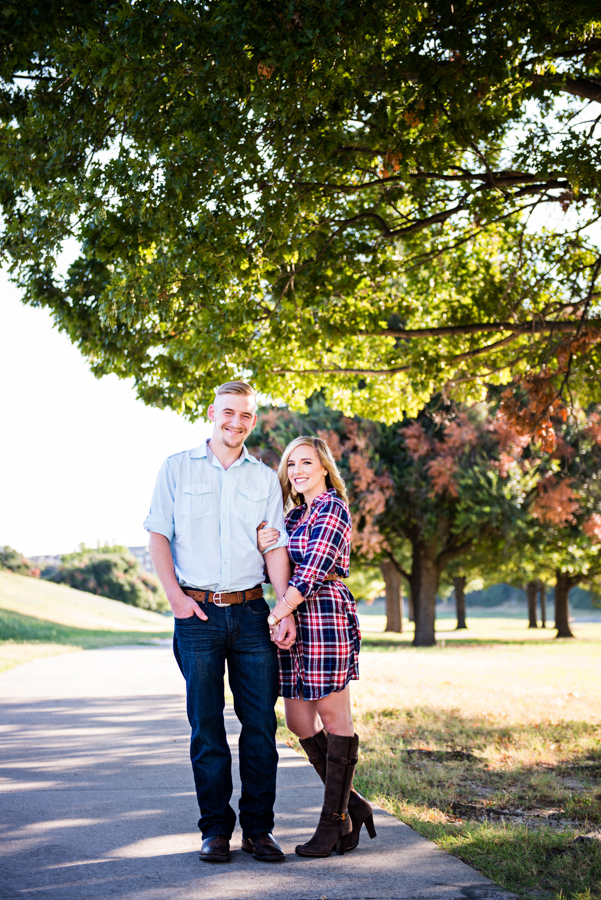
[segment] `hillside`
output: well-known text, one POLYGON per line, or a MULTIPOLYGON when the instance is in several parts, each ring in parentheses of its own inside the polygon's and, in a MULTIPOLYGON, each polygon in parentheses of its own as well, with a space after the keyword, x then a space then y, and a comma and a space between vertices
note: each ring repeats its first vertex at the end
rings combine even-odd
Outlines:
POLYGON ((124 644, 146 643, 169 637, 173 628, 170 617, 60 585, 0 570, 0 672, 36 657, 79 649, 124 644))

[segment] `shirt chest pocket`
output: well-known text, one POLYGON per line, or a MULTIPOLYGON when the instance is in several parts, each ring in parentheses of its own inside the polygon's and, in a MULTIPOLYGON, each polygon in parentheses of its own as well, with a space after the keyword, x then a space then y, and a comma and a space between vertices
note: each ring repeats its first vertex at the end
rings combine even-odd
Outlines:
POLYGON ((210 515, 213 511, 213 489, 211 485, 207 483, 185 483, 182 488, 182 512, 184 516, 188 516, 194 518, 201 518, 210 515))
POLYGON ((253 490, 246 488, 240 488, 238 494, 236 515, 246 522, 256 526, 263 520, 266 512, 268 497, 268 493, 266 489, 253 490))

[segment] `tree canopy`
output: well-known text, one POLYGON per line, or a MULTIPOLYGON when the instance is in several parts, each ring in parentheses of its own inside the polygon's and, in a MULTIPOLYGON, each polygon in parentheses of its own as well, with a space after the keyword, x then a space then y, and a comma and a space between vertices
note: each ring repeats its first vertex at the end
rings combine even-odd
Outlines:
POLYGON ((320 387, 332 407, 391 422, 416 413, 436 390, 463 401, 483 399, 486 383, 507 383, 515 376, 541 379, 552 395, 571 389, 582 403, 598 401, 600 249, 590 226, 600 215, 601 21, 587 0, 501 0, 497 2, 310 0, 251 2, 247 0, 102 0, 26 0, 4 4, 0 17, 0 198, 3 220, 0 250, 23 289, 25 302, 46 306, 91 363, 93 372, 134 376, 141 399, 197 416, 217 383, 243 374, 271 398, 298 406, 320 387), (58 271, 59 252, 75 242, 80 250, 63 278, 58 271))

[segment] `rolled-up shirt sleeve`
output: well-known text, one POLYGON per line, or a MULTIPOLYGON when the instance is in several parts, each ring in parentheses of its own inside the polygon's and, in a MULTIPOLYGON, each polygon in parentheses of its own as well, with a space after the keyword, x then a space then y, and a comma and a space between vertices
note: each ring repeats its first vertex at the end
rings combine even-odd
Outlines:
POLYGON ((303 562, 295 567, 294 574, 289 583, 293 586, 306 598, 314 594, 322 585, 327 575, 334 571, 335 562, 340 555, 341 548, 346 541, 350 540, 351 528, 350 515, 345 505, 334 500, 323 504, 311 526, 311 532, 303 562))
POLYGON ((173 538, 175 529, 174 520, 175 490, 175 478, 168 458, 163 464, 159 472, 152 497, 150 511, 144 522, 143 526, 146 530, 164 535, 170 542, 173 538))
POLYGON ((279 547, 286 547, 288 543, 288 537, 285 522, 282 492, 278 478, 273 478, 270 488, 265 516, 267 523, 267 527, 271 527, 276 528, 279 532, 279 537, 277 542, 269 547, 265 552, 268 552, 279 547))

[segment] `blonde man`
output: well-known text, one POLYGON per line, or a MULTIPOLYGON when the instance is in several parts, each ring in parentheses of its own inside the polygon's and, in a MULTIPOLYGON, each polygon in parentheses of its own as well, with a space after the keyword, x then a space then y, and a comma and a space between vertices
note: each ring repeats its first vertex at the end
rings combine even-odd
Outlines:
MULTIPOLYGON (((291 578, 281 490, 276 473, 249 455, 244 442, 256 425, 256 394, 250 385, 239 380, 220 385, 207 413, 214 426, 211 438, 200 446, 167 458, 159 473, 146 523, 153 565, 163 585, 175 617, 174 653, 186 681, 188 718, 192 729, 190 753, 200 811, 199 826, 203 839, 199 857, 206 862, 227 862, 231 860, 229 843, 237 818, 230 804, 232 790, 231 757, 226 738, 223 712, 225 662, 237 716, 241 721, 240 756, 241 795, 238 809, 243 834, 242 847, 260 861, 275 862, 286 859, 272 835, 277 760, 274 705, 278 694, 278 664, 267 621, 270 612, 261 592, 265 565, 278 599, 282 597, 291 578), (263 555, 257 548, 257 527, 264 519, 281 533, 280 540, 263 555)), ((294 620, 290 615, 277 626, 276 644, 283 648, 291 646, 295 638, 294 620)))

